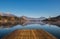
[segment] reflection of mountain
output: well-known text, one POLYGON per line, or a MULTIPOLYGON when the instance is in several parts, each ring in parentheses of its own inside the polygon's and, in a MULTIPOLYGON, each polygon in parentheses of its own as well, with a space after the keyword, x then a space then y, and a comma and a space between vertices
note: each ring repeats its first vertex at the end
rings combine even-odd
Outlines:
POLYGON ((56 17, 54 17, 48 18, 42 21, 48 24, 56 25, 60 26, 60 15, 56 17))
POLYGON ((23 25, 34 24, 43 24, 42 20, 47 19, 45 17, 35 18, 23 16, 21 17, 20 18, 20 25, 22 22, 23 25), (23 21, 23 19, 24 19, 24 20, 23 21))
POLYGON ((15 30, 15 31, 10 34, 9 34, 2 38, 3 39, 58 39, 55 37, 43 30, 15 30))

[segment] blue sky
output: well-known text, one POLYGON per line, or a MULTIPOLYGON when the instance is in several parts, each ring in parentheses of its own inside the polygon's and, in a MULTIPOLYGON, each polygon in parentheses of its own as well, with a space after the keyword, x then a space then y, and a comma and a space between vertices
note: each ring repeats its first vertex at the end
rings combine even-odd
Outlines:
POLYGON ((11 12, 9 13, 14 14, 18 16, 22 16, 22 15, 30 17, 39 17, 43 16, 44 17, 55 16, 60 15, 60 0, 0 0, 0 12, 11 12))

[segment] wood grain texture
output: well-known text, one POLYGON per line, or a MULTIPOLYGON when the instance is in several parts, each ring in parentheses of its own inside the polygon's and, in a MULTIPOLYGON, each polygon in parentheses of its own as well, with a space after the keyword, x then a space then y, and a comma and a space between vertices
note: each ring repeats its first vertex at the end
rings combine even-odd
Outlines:
POLYGON ((47 32, 43 30, 15 30, 15 31, 4 37, 1 39, 57 39, 57 38, 47 32))

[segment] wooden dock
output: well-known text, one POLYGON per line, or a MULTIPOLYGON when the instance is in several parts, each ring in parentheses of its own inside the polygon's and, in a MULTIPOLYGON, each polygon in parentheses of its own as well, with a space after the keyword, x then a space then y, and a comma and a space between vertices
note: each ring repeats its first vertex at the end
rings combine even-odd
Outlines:
POLYGON ((2 38, 3 39, 58 39, 51 34, 43 30, 16 30, 11 33, 2 38))

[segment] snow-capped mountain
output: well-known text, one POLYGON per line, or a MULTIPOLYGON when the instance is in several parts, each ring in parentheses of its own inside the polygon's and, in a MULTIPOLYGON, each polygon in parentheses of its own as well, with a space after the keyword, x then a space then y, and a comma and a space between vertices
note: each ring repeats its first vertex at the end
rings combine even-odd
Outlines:
POLYGON ((0 11, 0 15, 3 16, 15 16, 15 15, 8 13, 1 13, 0 11))
POLYGON ((41 20, 47 19, 44 17, 40 17, 40 21, 41 20))
POLYGON ((44 17, 36 18, 26 17, 27 19, 32 20, 43 20, 47 18, 44 17))

